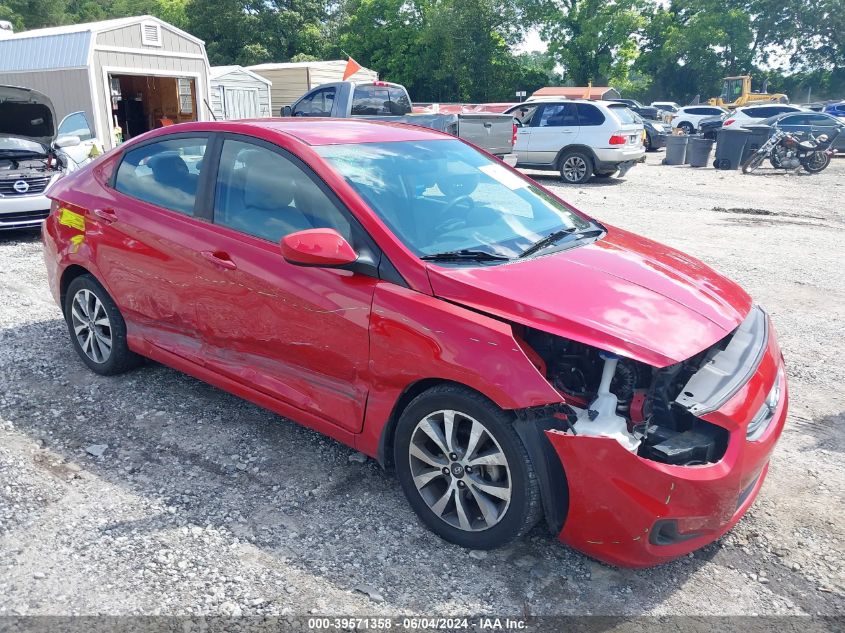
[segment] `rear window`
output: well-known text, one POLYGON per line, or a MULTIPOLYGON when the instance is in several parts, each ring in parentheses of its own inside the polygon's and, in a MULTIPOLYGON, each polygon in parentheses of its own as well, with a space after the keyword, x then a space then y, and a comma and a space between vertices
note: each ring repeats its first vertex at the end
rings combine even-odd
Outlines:
POLYGON ((626 106, 621 104, 617 106, 608 106, 610 110, 615 116, 621 124, 635 124, 636 120, 634 119, 633 115, 626 106))
POLYGON ((355 115, 404 115, 411 112, 411 105, 405 90, 397 86, 358 85, 354 90, 351 113, 355 115))

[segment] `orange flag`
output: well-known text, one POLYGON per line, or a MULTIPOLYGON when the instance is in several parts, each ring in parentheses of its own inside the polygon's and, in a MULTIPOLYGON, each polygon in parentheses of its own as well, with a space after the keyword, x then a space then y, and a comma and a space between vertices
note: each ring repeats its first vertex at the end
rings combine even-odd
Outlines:
POLYGON ((343 76, 342 80, 345 81, 357 72, 362 69, 362 66, 356 62, 353 58, 349 57, 346 66, 343 76))

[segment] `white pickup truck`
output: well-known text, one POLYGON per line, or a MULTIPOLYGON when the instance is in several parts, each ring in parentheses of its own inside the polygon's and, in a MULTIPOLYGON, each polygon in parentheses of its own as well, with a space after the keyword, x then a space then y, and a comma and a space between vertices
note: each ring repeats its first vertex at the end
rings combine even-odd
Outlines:
POLYGON ((337 118, 360 117, 381 120, 397 121, 440 130, 461 138, 488 152, 514 164, 513 147, 516 129, 512 116, 492 113, 472 113, 444 114, 412 113, 412 103, 405 88, 401 85, 382 81, 363 83, 345 81, 320 85, 307 92, 291 105, 283 107, 280 115, 299 117, 330 117, 337 118))

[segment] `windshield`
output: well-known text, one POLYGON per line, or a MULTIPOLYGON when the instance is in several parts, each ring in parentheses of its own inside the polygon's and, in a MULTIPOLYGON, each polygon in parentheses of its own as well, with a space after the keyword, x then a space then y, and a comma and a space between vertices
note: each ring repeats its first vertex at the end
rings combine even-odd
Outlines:
POLYGON ((45 153, 45 148, 39 143, 29 140, 13 137, 0 137, 0 152, 19 152, 43 154, 45 153))
POLYGON ((502 164, 457 140, 374 143, 324 146, 315 148, 352 186, 374 211, 409 248, 421 257, 463 251, 488 253, 510 258, 518 256, 538 241, 557 231, 576 231, 598 227, 502 164))

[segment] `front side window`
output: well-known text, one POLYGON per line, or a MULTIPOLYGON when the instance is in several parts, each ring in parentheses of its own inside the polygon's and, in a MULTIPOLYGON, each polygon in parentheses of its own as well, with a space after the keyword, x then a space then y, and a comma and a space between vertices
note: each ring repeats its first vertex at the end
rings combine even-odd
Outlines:
POLYGON ((296 116, 307 116, 311 115, 312 103, 314 95, 312 95, 303 98, 296 104, 291 115, 296 116))
POLYGON ((330 88, 321 90, 315 93, 311 101, 311 110, 308 116, 319 117, 327 117, 331 116, 332 108, 335 96, 335 88, 330 88))
POLYGON ((75 136, 79 137, 81 141, 86 141, 92 139, 94 135, 91 131, 86 115, 82 112, 78 112, 67 116, 58 127, 58 136, 75 136))
POLYGON ((163 208, 189 215, 193 215, 200 174, 208 140, 203 137, 188 137, 161 141, 144 145, 135 149, 129 149, 124 155, 116 174, 114 188, 118 191, 132 197, 163 208))
POLYGON ((223 146, 215 194, 214 222, 253 236, 275 242, 293 232, 317 228, 333 228, 349 240, 351 236, 350 224, 337 207, 308 175, 288 157, 265 147, 251 143, 227 139, 223 146))
POLYGON ((578 125, 578 116, 575 108, 575 104, 550 104, 543 106, 537 119, 536 127, 569 127, 578 125))
POLYGON ((506 257, 516 257, 540 239, 556 231, 589 229, 597 226, 536 186, 529 180, 458 140, 434 140, 332 145, 315 148, 347 181, 370 207, 412 251, 421 256, 465 250, 485 252, 506 257))

